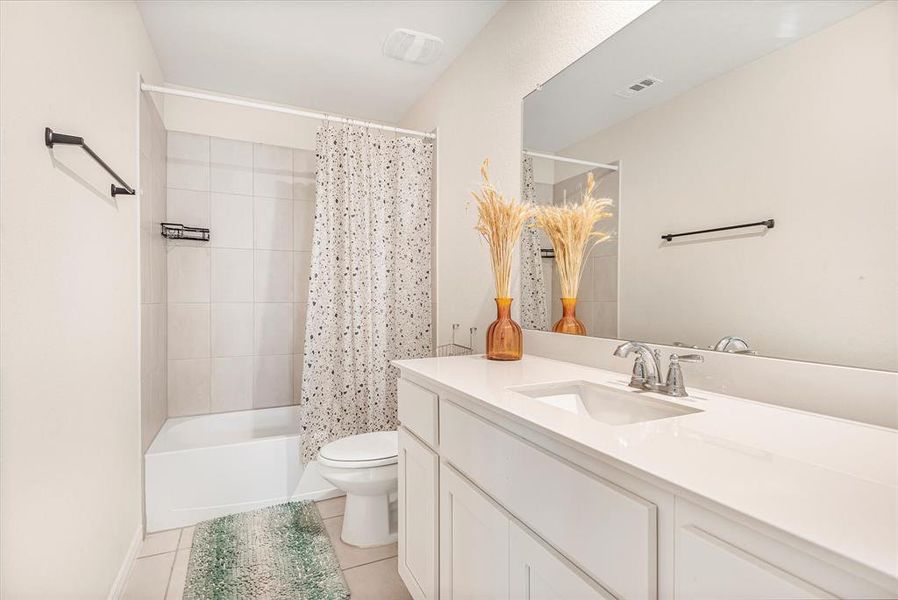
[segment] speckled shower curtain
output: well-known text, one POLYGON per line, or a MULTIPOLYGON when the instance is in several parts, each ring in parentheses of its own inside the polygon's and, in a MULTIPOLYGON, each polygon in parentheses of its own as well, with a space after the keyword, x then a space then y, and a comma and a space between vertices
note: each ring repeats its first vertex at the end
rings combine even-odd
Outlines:
POLYGON ((366 432, 397 428, 396 373, 389 360, 431 356, 431 195, 433 144, 419 138, 386 135, 358 126, 321 125, 317 135, 316 202, 300 406, 302 459, 313 460, 321 446, 337 438, 366 432))
MULTIPOLYGON (((523 231, 520 243, 521 284, 521 326, 526 329, 549 331, 549 308, 544 278, 540 248, 540 238, 539 231, 533 227, 533 219, 523 231)), ((525 202, 535 203, 536 197, 534 185, 533 164, 532 158, 527 155, 522 155, 522 195, 525 202)))

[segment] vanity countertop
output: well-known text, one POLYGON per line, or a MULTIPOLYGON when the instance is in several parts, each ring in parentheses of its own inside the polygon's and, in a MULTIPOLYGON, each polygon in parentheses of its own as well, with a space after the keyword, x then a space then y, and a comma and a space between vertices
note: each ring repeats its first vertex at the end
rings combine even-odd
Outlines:
POLYGON ((536 429, 576 449, 662 481, 688 496, 705 498, 898 580, 898 431, 689 388, 690 397, 677 399, 655 394, 648 395, 699 409, 703 412, 627 425, 608 425, 540 402, 506 389, 519 385, 579 380, 628 389, 629 375, 533 356, 514 362, 489 361, 481 356, 397 360, 403 376, 423 385, 448 388, 509 418, 536 429))

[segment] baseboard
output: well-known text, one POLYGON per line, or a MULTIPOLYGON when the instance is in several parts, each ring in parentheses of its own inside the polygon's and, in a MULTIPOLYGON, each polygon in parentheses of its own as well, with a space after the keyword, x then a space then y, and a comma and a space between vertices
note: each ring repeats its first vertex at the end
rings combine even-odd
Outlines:
POLYGON ((116 577, 114 581, 108 597, 109 600, 119 600, 123 593, 135 561, 138 555, 143 539, 143 529, 141 525, 138 525, 131 542, 127 553, 116 577))

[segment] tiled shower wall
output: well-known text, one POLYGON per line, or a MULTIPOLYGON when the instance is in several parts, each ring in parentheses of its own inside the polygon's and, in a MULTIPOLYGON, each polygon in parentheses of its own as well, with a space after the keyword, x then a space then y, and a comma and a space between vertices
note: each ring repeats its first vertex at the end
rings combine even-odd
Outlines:
POLYGON ((166 245, 159 232, 159 223, 166 219, 166 130, 153 102, 147 94, 142 94, 140 108, 140 173, 139 177, 140 213, 141 307, 141 437, 142 451, 146 450, 161 427, 167 415, 166 364, 166 245))
POLYGON ((295 149, 173 132, 168 132, 167 217, 170 222, 210 228, 210 242, 168 241, 168 415, 177 416, 288 405, 298 401, 313 226, 315 183, 315 153, 311 150, 295 149))
MULTIPOLYGON (((589 336, 618 338, 618 237, 614 237, 596 246, 587 261, 581 278, 577 306, 577 316, 586 327, 589 336)), ((595 196, 614 200, 613 218, 599 223, 597 229, 608 232, 618 232, 619 192, 619 173, 596 169, 594 173, 597 183, 595 196)), ((576 201, 581 197, 586 179, 586 173, 556 183, 553 187, 554 203, 561 204, 566 198, 570 201, 576 201)), ((552 276, 552 324, 561 317, 560 288, 558 278, 552 276)))

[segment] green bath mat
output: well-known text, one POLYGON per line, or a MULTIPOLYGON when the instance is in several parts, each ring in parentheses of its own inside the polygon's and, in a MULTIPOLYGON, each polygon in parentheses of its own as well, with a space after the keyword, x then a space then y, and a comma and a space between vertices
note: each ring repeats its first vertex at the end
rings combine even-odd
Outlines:
POLYGON ((294 599, 301 600, 345 600, 351 596, 319 513, 312 501, 302 501, 284 504, 214 519, 198 524, 195 529, 183 599, 190 600, 294 599))

